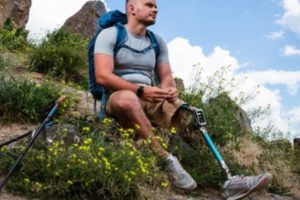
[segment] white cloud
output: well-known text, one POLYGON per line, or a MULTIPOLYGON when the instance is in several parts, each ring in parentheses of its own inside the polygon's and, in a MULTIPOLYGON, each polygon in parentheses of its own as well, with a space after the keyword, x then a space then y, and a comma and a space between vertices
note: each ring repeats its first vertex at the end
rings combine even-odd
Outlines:
MULTIPOLYGON (((47 31, 52 31, 56 28, 61 27, 66 20, 77 12, 88 0, 32 0, 32 6, 30 10, 29 20, 27 24, 26 29, 30 30, 30 37, 37 38, 41 38, 45 35, 47 31)), ((106 5, 105 1, 103 0, 104 4, 106 5)))
MULTIPOLYGON (((289 125, 290 125, 290 131, 292 134, 295 133, 299 132, 300 126, 300 107, 297 107, 287 113, 286 117, 287 117, 289 125)), ((300 134, 298 134, 297 137, 300 138, 300 134)))
POLYGON ((291 45, 286 45, 283 49, 282 55, 287 56, 300 56, 300 49, 297 48, 291 45))
POLYGON ((265 84, 275 85, 279 85, 281 84, 287 86, 289 95, 295 95, 298 93, 298 89, 300 84, 300 71, 285 71, 279 70, 281 71, 272 70, 268 70, 266 71, 255 71, 247 72, 247 76, 251 77, 257 83, 261 85, 267 85, 265 84))
POLYGON ((192 81, 191 76, 194 72, 193 66, 200 64, 206 68, 204 72, 207 76, 211 75, 221 67, 229 66, 231 72, 238 68, 238 64, 236 59, 234 57, 230 56, 230 52, 220 47, 215 47, 213 53, 207 56, 205 56, 201 47, 197 46, 192 46, 187 39, 181 38, 176 38, 171 41, 168 45, 170 60, 174 74, 174 75, 183 78, 184 82, 187 87, 191 85, 192 81))
MULTIPOLYGON (((168 45, 170 56, 170 61, 175 75, 183 79, 186 87, 190 86, 192 83, 192 78, 195 74, 195 64, 199 63, 203 70, 200 77, 197 77, 203 82, 207 82, 207 76, 213 76, 216 71, 222 71, 221 66, 230 66, 225 73, 224 84, 233 80, 237 86, 230 94, 233 98, 237 97, 238 98, 243 94, 249 95, 256 93, 256 97, 247 104, 243 104, 242 108, 249 111, 260 106, 264 108, 269 106, 271 109, 271 114, 266 119, 257 121, 252 125, 266 127, 271 124, 280 130, 285 133, 292 130, 292 126, 294 127, 299 126, 299 121, 295 121, 292 125, 288 123, 288 120, 284 114, 281 101, 282 99, 280 90, 272 90, 267 88, 264 84, 272 84, 276 85, 281 84, 287 85, 291 94, 295 94, 297 92, 300 79, 300 72, 291 72, 270 70, 268 71, 241 73, 237 72, 241 67, 238 62, 237 59, 230 55, 230 52, 217 46, 212 53, 208 55, 204 55, 202 48, 199 46, 192 46, 187 39, 179 38, 174 38, 168 45), (259 84, 263 85, 258 87, 259 84)), ((293 134, 300 134, 299 129, 293 134)))
POLYGON ((270 32, 270 33, 266 35, 266 39, 267 38, 271 40, 277 40, 283 37, 284 36, 284 32, 283 31, 280 31, 276 32, 270 32))
POLYGON ((277 22, 279 24, 293 32, 294 32, 299 35, 300 35, 300 0, 283 0, 282 3, 283 9, 284 7, 285 12, 277 22))

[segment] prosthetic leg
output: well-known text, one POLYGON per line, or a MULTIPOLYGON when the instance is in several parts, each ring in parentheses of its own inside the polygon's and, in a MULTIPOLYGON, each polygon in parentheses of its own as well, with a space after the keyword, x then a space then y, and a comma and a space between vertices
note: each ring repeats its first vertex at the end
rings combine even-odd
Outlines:
POLYGON ((232 177, 229 171, 229 169, 227 165, 211 139, 206 128, 205 128, 207 124, 204 115, 203 111, 204 110, 193 107, 190 107, 190 109, 193 113, 194 115, 196 128, 202 133, 203 137, 209 148, 212 152, 223 172, 225 174, 227 179, 231 179, 232 177))
POLYGON ((226 176, 227 179, 224 184, 223 187, 227 200, 237 200, 242 199, 252 193, 259 190, 264 188, 270 183, 272 179, 272 175, 267 172, 261 174, 257 176, 240 176, 238 175, 232 176, 230 172, 228 167, 211 139, 206 128, 205 128, 207 124, 202 110, 194 107, 189 106, 189 110, 193 112, 197 129, 199 129, 202 134, 205 141, 212 152, 223 172, 226 176))

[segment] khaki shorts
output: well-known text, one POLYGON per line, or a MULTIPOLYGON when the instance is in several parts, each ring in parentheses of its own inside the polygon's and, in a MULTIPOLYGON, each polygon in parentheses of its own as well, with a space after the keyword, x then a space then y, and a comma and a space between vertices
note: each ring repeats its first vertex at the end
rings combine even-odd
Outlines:
MULTIPOLYGON (((171 103, 165 100, 165 101, 157 103, 154 103, 139 99, 141 105, 146 115, 153 125, 157 125, 163 127, 168 127, 172 124, 177 122, 174 122, 173 117, 178 118, 173 116, 175 116, 176 112, 180 107, 181 105, 186 104, 185 102, 180 99, 178 99, 174 102, 171 103)), ((110 97, 106 105, 106 111, 108 115, 111 115, 110 97)), ((114 93, 110 95, 114 95, 114 93)))

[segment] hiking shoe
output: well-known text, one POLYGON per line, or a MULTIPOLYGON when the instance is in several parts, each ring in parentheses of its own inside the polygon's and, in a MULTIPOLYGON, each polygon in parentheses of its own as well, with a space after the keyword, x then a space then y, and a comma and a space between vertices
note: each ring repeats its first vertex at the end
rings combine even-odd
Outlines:
POLYGON ((166 160, 166 165, 167 163, 166 169, 170 177, 172 178, 173 182, 174 185, 179 188, 187 190, 192 190, 196 188, 197 186, 196 182, 194 180, 183 168, 177 159, 177 158, 170 154, 166 160))
POLYGON ((236 200, 241 199, 246 196, 258 190, 262 189, 270 183, 272 179, 272 175, 269 173, 263 173, 257 176, 234 176, 229 180, 226 181, 223 186, 227 200, 236 200))

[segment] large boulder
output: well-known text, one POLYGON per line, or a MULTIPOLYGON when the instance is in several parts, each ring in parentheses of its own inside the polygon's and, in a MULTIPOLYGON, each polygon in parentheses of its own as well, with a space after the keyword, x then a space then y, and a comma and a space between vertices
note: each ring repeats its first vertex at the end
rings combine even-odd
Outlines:
POLYGON ((107 12, 104 3, 101 1, 97 0, 95 1, 90 1, 86 2, 80 10, 75 14, 66 20, 66 21, 62 27, 64 30, 79 34, 80 35, 86 38, 91 38, 94 34, 98 27, 97 23, 99 18, 100 17, 107 12))
POLYGON ((15 28, 25 28, 29 18, 29 13, 31 5, 31 0, 0 0, 0 28, 2 28, 4 24, 7 20, 11 21, 15 28))

